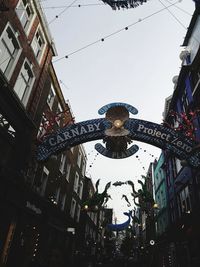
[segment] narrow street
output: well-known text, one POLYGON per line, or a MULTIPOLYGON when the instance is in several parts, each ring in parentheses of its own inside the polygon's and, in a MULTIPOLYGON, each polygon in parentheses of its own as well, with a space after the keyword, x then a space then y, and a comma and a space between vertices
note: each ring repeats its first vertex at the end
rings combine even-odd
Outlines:
POLYGON ((200 0, 92 0, 88 2, 84 0, 0 0, 0 267, 200 267, 200 0))

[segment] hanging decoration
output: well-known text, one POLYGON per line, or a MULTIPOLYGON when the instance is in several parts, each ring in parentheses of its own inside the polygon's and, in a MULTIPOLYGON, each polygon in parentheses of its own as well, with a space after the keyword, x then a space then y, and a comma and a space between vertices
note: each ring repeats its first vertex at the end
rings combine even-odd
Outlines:
POLYGON ((111 185, 111 182, 108 182, 105 187, 103 192, 101 193, 98 192, 98 190, 100 179, 98 179, 95 185, 96 190, 93 195, 82 204, 82 210, 88 212, 86 211, 96 212, 104 206, 106 206, 105 205, 111 197, 107 192, 111 185))
POLYGON ((142 180, 138 180, 138 183, 141 184, 142 188, 137 191, 135 189, 134 183, 130 180, 126 182, 132 187, 132 191, 131 195, 133 196, 134 203, 136 206, 141 208, 141 210, 148 212, 149 208, 149 207, 153 207, 154 203, 155 203, 152 194, 147 190, 147 186, 146 181, 144 183, 142 180), (136 199, 138 199, 138 202, 136 202, 136 199))
POLYGON ((130 207, 131 205, 131 203, 129 201, 127 196, 123 194, 121 199, 123 199, 124 198, 127 203, 127 207, 130 207))
MULTIPOLYGON (((87 167, 86 174, 90 173, 89 172, 89 169, 90 171, 93 166, 95 162, 96 161, 99 154, 100 153, 95 153, 94 157, 93 158, 90 163, 89 163, 87 167)), ((91 155, 91 153, 88 153, 88 155, 91 155)), ((93 152, 94 152, 94 150, 90 151, 93 152)))
POLYGON ((132 143, 130 136, 129 138, 130 131, 124 127, 124 123, 129 119, 129 112, 133 114, 137 114, 138 110, 134 107, 130 105, 122 103, 112 103, 102 107, 98 112, 101 115, 106 114, 105 116, 108 122, 110 122, 111 127, 105 130, 105 136, 102 141, 105 143, 105 147, 98 143, 95 145, 95 149, 101 154, 107 157, 116 159, 121 158, 125 158, 131 156, 136 153, 139 149, 138 145, 133 145, 128 149, 128 145, 132 143))
POLYGON ((107 4, 114 10, 126 9, 135 8, 141 5, 146 2, 148 1, 146 0, 101 0, 106 4, 107 4))
POLYGON ((121 231, 126 229, 126 227, 127 229, 129 225, 132 217, 132 211, 128 211, 130 212, 124 212, 123 214, 127 216, 128 216, 128 220, 123 223, 119 224, 107 224, 107 229, 113 231, 121 231))
POLYGON ((181 113, 171 110, 170 112, 169 110, 169 115, 168 120, 172 122, 172 123, 170 123, 166 121, 163 122, 163 125, 167 126, 179 132, 189 138, 193 140, 195 140, 195 133, 196 129, 194 125, 194 121, 199 118, 198 117, 200 113, 200 110, 190 111, 187 113, 183 112, 181 113), (173 123, 173 125, 171 124, 173 123))
POLYGON ((155 155, 152 154, 147 151, 146 149, 140 148, 141 152, 142 150, 143 152, 148 154, 148 155, 156 160, 157 160, 157 156, 156 158, 155 155))
POLYGON ((61 128, 74 124, 75 120, 75 118, 71 116, 71 114, 69 110, 66 110, 56 113, 49 109, 46 109, 44 112, 42 120, 40 126, 39 134, 37 138, 39 142, 41 142, 43 141, 45 137, 54 132, 55 132, 58 127, 58 124, 63 126, 61 128))
POLYGON ((126 184, 125 182, 117 181, 116 182, 111 185, 117 186, 120 186, 126 184))
POLYGON ((131 154, 129 150, 124 148, 128 146, 130 140, 140 141, 168 151, 181 160, 185 160, 187 164, 193 167, 200 167, 200 149, 194 150, 198 144, 195 140, 169 127, 165 127, 162 123, 161 125, 151 122, 137 119, 129 118, 129 112, 133 114, 137 114, 137 109, 132 106, 125 103, 118 102, 106 105, 99 110, 99 115, 106 113, 106 117, 101 119, 95 119, 74 124, 73 123, 57 130, 45 137, 42 143, 40 143, 37 152, 37 161, 44 161, 53 154, 58 153, 73 146, 97 139, 103 139, 106 145, 109 149, 105 148, 108 153, 112 152, 114 159, 119 159, 131 156, 135 152, 134 148, 131 154), (116 145, 109 145, 114 142, 116 145))

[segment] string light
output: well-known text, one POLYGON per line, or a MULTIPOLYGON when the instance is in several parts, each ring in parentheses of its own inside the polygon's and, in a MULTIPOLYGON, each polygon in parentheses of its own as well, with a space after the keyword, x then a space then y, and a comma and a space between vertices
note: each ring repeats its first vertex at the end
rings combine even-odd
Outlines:
POLYGON ((47 24, 51 24, 52 23, 58 18, 72 6, 77 0, 74 0, 70 5, 66 6, 66 8, 57 15, 56 15, 54 19, 53 19, 47 24))
MULTIPOLYGON (((93 167, 94 163, 96 160, 99 154, 98 152, 97 154, 95 150, 95 154, 91 163, 89 163, 88 168, 86 171, 86 175, 87 174, 89 173, 89 169, 90 171, 92 167, 93 167)), ((86 155, 91 155, 92 152, 93 154, 94 150, 91 151, 91 152, 86 155)))
POLYGON ((132 27, 136 25, 140 22, 148 19, 155 15, 160 13, 172 6, 173 6, 180 2, 178 1, 161 9, 147 16, 142 19, 138 19, 138 21, 134 22, 127 26, 112 33, 102 38, 84 46, 68 54, 53 61, 53 63, 55 63, 65 58, 70 58, 68 57, 79 52, 93 45, 103 41, 108 38, 121 32, 128 29, 128 28, 132 27))
POLYGON ((47 7, 43 6, 43 9, 54 9, 67 8, 65 7, 71 8, 75 8, 79 7, 78 8, 82 7, 95 6, 104 6, 106 5, 102 3, 99 3, 95 4, 82 4, 67 6, 45 6, 47 7))

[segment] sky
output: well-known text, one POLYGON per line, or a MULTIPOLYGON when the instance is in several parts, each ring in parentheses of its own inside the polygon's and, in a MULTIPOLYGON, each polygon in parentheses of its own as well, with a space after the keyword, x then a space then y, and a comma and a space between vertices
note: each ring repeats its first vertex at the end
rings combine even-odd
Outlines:
MULTIPOLYGON (((40 0, 47 19, 49 28, 54 40, 58 55, 53 58, 53 64, 65 98, 69 100, 76 122, 99 118, 98 111, 104 105, 115 102, 122 102, 130 104, 138 109, 138 114, 130 116, 138 119, 147 120, 157 123, 162 123, 162 115, 164 108, 165 98, 173 93, 174 85, 171 78, 179 74, 181 66, 180 53, 183 49, 182 44, 195 7, 193 0, 176 1, 172 0, 150 0, 136 8, 115 10, 101 1, 95 0, 40 0)), ((125 181, 130 180, 134 181, 137 189, 141 187, 136 181, 146 174, 149 164, 160 156, 160 149, 140 142, 132 142, 140 147, 139 151, 133 156, 126 159, 110 159, 98 154, 94 148, 95 144, 102 141, 84 143, 88 161, 87 170, 87 176, 92 178, 94 183, 100 178, 99 191, 103 190, 107 182, 125 181)), ((108 192, 112 198, 106 205, 114 210, 114 215, 120 223, 128 219, 122 213, 134 208, 133 201, 130 195, 131 189, 127 184, 120 187, 111 186, 108 192), (133 206, 127 207, 126 201, 121 197, 125 193, 133 206)))

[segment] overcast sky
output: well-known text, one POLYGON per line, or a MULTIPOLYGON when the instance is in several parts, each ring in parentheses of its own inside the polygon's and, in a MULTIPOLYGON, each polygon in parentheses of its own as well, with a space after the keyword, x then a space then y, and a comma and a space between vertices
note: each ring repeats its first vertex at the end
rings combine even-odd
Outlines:
MULTIPOLYGON (((192 0, 175 1, 171 0, 150 0, 137 8, 112 11, 111 7, 98 0, 79 0, 75 1, 63 0, 41 0, 57 50, 58 56, 54 57, 54 66, 66 100, 69 100, 77 122, 99 118, 98 109, 106 104, 114 102, 124 102, 132 105, 139 110, 135 118, 161 123, 165 98, 173 93, 173 87, 172 78, 179 73, 181 65, 179 54, 183 49, 182 44, 195 7, 192 0), (163 7, 175 4, 167 9, 163 7), (68 54, 68 58, 63 58, 68 54), (128 30, 124 29, 128 26, 128 30)), ((160 155, 160 150, 152 146, 146 144, 135 142, 140 148, 136 155, 126 159, 114 160, 98 155, 94 148, 96 141, 84 145, 88 159, 87 175, 95 182, 100 178, 100 186, 102 190, 107 182, 126 181, 131 179, 136 182, 136 188, 140 188, 136 181, 146 173, 149 163, 160 155)), ((113 200, 108 202, 108 207, 113 207, 119 222, 128 219, 122 214, 129 209, 125 200, 120 198, 126 193, 131 203, 130 188, 127 184, 120 187, 112 186, 109 192, 113 200)))

